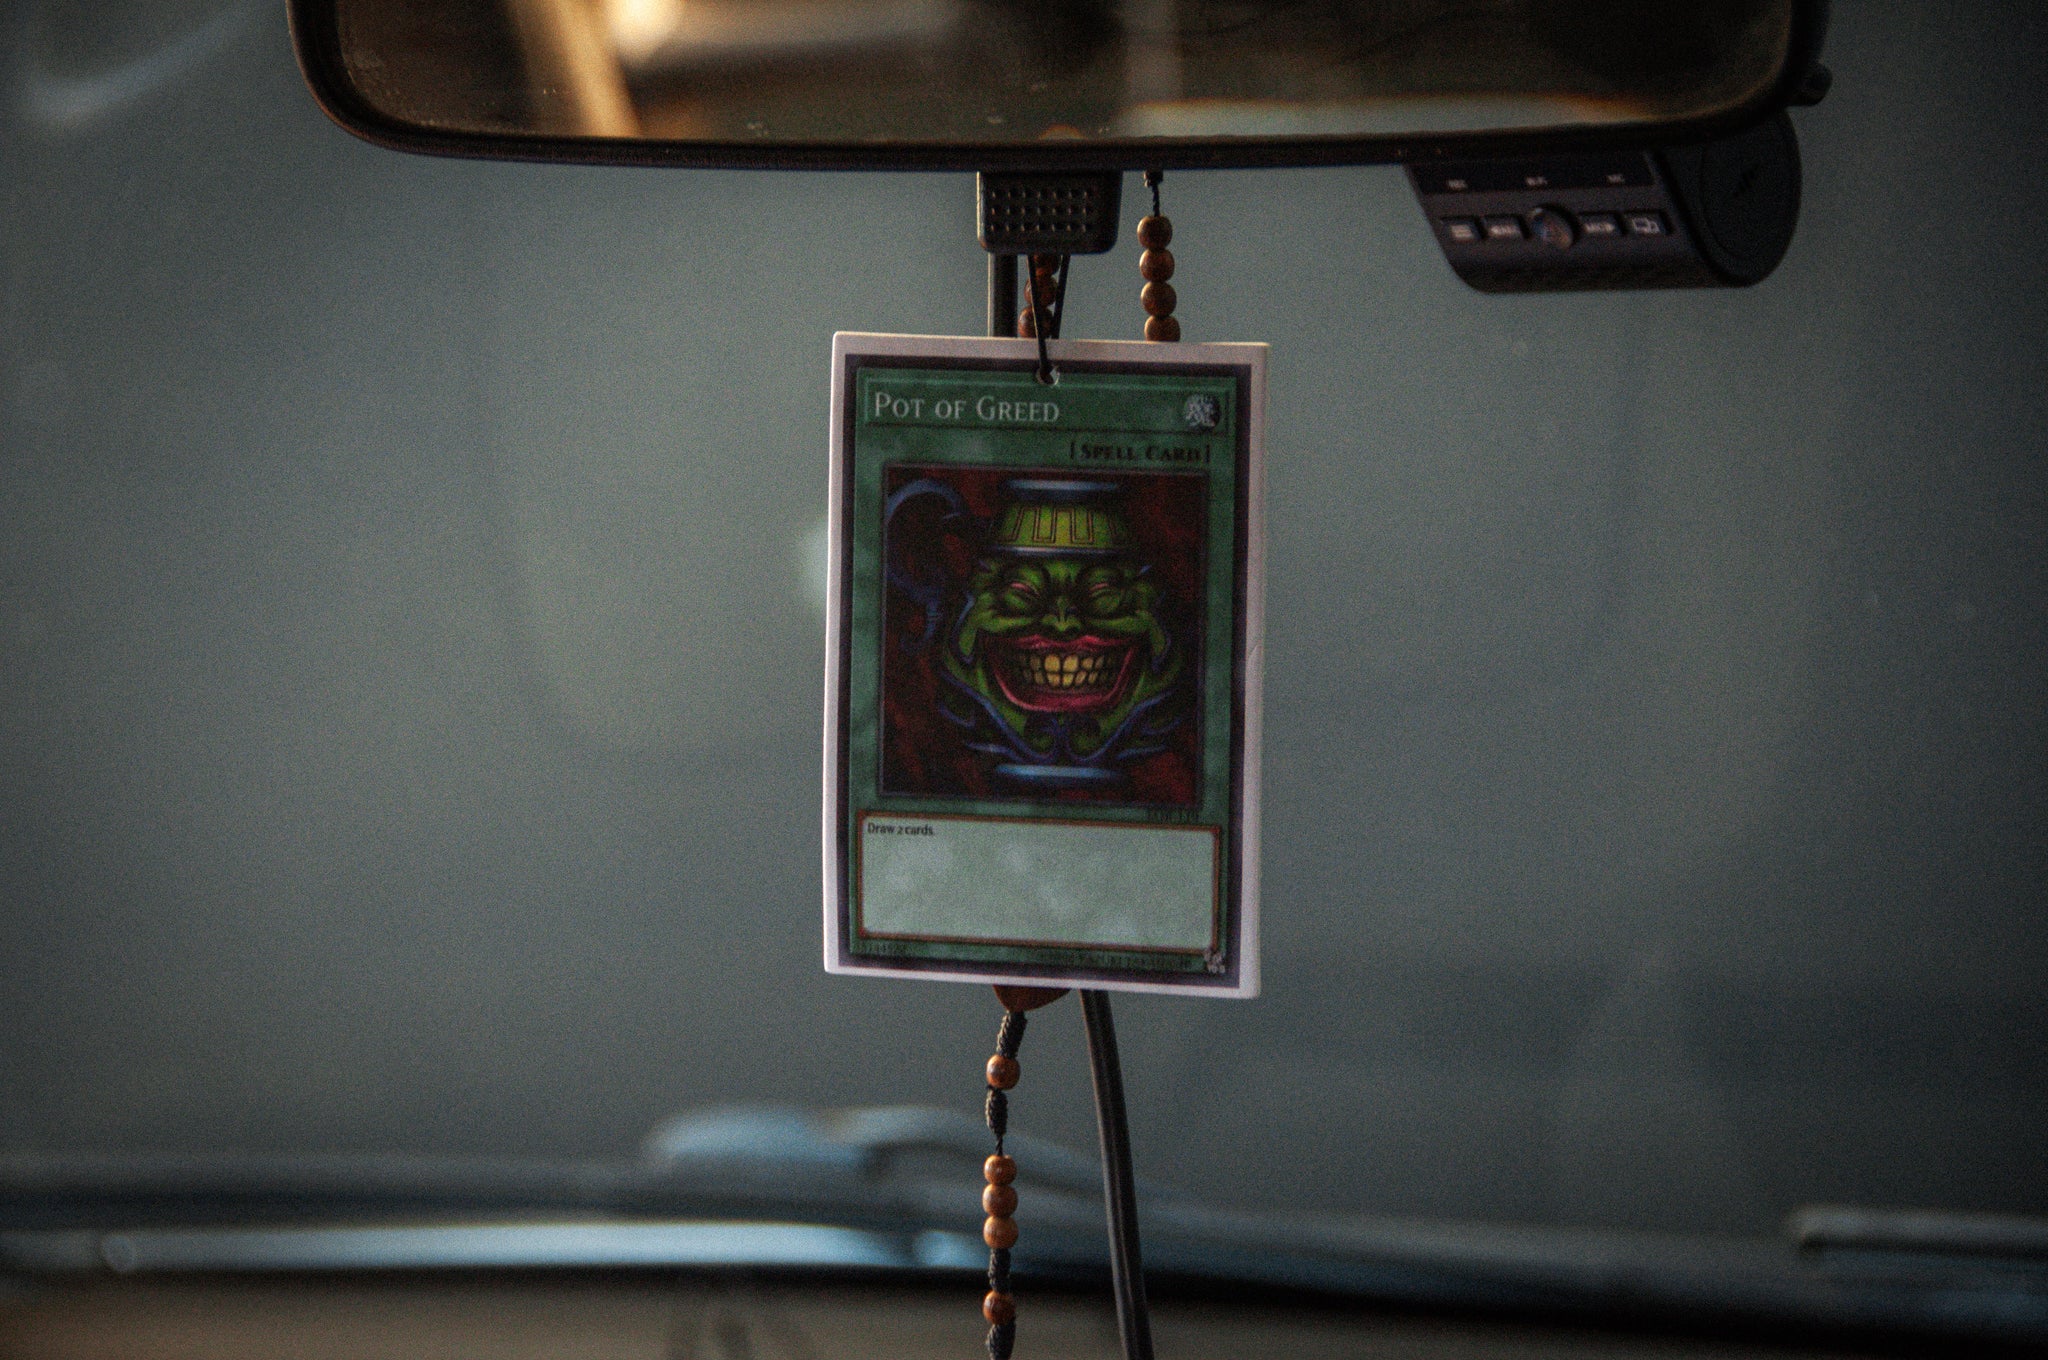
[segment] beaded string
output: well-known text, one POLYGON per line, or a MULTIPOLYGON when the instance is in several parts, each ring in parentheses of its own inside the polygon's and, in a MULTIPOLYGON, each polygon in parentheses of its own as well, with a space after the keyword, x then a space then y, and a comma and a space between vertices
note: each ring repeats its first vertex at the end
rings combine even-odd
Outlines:
POLYGON ((1042 311, 1047 316, 1046 337, 1053 339, 1059 338, 1064 296, 1071 256, 1042 253, 1028 256, 1029 280, 1027 304, 1019 313, 1016 332, 1020 338, 1032 338, 1040 333, 1036 314, 1042 311))
POLYGON ((1028 304, 1019 314, 1017 329, 1020 338, 1037 338, 1039 351, 1038 382, 1050 386, 1057 380, 1057 373, 1050 361, 1046 342, 1059 336, 1070 256, 1047 253, 1029 256, 1028 304))
POLYGON ((1136 233, 1143 250, 1139 262, 1140 275, 1146 280, 1140 295, 1141 304, 1147 315, 1143 334, 1147 341, 1172 343, 1181 339, 1180 324, 1173 314, 1177 304, 1176 293, 1170 282, 1176 264, 1169 248, 1173 233, 1171 221, 1161 212, 1160 191, 1163 171, 1145 171, 1144 180, 1151 193, 1151 214, 1140 221, 1136 233))
POLYGON ((991 1360, 1010 1360, 1015 1340, 1015 1301, 1010 1287, 1011 1249, 1019 1235, 1013 1216, 1018 1200, 1015 1188, 1016 1164, 1004 1151, 1008 1109, 1008 1091, 1015 1086, 1021 1074, 1017 1058, 1029 1016, 1021 1009, 1006 1009, 999 1033, 996 1053, 986 1064, 985 1119, 995 1141, 995 1151, 984 1163, 986 1185, 981 1198, 986 1217, 983 1235, 989 1249, 988 1290, 981 1309, 989 1325, 987 1348, 991 1360))

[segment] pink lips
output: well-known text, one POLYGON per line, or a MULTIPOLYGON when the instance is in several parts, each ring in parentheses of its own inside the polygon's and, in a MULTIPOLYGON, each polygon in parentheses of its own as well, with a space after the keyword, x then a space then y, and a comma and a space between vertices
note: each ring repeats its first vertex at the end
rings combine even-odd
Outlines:
POLYGON ((1132 644, 1089 635, 1062 640, 1030 635, 1002 641, 996 645, 994 672, 1004 694, 1016 707, 1033 712, 1076 712, 1111 706, 1122 696, 1136 649, 1132 644))

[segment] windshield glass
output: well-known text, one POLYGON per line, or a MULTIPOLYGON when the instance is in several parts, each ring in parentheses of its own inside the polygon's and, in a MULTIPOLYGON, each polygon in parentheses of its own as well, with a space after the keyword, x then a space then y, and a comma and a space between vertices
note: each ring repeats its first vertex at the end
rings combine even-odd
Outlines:
MULTIPOLYGON (((390 155, 335 129, 306 95, 276 6, 107 4, 85 25, 51 2, 12 7, 0 129, 0 1151, 15 1157, 427 1157, 630 1163, 663 1119, 739 1107, 925 1107, 974 1121, 999 1010, 985 988, 827 977, 819 968, 819 780, 829 338, 836 329, 977 335, 985 290, 969 176, 722 173, 472 163, 390 155)), ((1169 174, 1186 337, 1271 342, 1262 997, 1118 1000, 1138 1175, 1223 1208, 1774 1239, 1805 1204, 2048 1214, 2048 922, 2039 909, 2044 833, 2044 321, 2037 179, 2014 170, 2043 139, 2043 44, 2032 16, 1924 5, 1847 7, 1829 41, 1836 93, 1795 117, 1807 167, 1800 231, 1779 271, 1754 289, 1494 297, 1457 281, 1397 168, 1169 174)), ((1095 1137, 1078 1010, 1069 1000, 1036 1017, 1014 1127, 1090 1157, 1095 1137)), ((1066 334, 1137 336, 1136 178, 1115 254, 1074 262, 1066 334)))

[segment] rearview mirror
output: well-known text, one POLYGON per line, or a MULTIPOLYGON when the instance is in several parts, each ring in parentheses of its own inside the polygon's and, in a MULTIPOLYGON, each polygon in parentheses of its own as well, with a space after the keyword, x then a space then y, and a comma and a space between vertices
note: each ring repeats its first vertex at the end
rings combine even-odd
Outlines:
POLYGON ((1641 146, 1737 128, 1783 106, 1812 63, 1820 40, 1824 0, 290 0, 294 40, 308 81, 327 111, 351 132, 399 149, 496 157, 754 167, 1117 169, 1396 162, 1560 149, 1641 146))

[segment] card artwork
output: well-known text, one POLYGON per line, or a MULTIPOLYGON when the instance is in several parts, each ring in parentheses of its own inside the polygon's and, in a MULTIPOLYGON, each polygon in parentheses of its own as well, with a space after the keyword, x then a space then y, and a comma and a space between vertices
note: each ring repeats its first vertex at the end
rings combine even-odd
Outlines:
POLYGON ((825 823, 825 966, 833 972, 1251 995, 1257 990, 1257 844, 1263 346, 1069 342, 1054 345, 1058 384, 1040 384, 1030 342, 842 334, 835 338, 825 823))

